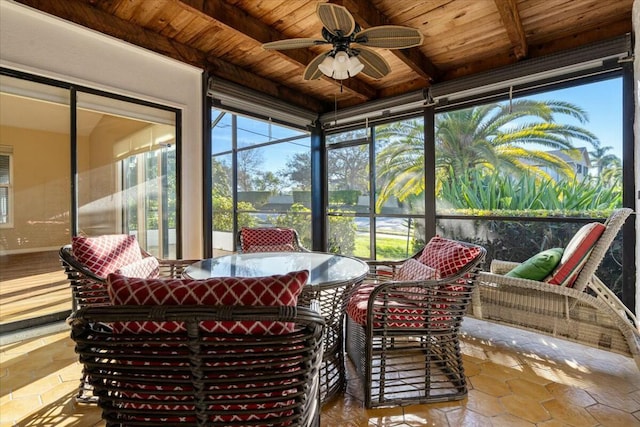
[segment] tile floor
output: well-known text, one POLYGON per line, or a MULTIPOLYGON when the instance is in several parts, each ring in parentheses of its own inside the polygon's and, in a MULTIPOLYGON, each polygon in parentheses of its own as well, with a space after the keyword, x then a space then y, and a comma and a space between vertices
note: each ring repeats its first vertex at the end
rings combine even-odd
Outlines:
MULTIPOLYGON (((323 406, 322 426, 439 426, 507 426, 511 427, 526 426, 596 426, 615 427, 640 426, 640 373, 632 359, 539 335, 467 318, 463 324, 463 353, 469 388, 468 398, 455 402, 366 410, 359 398, 359 381, 350 371, 346 392, 323 406)), ((75 403, 74 397, 81 370, 66 330, 37 337, 25 337, 22 341, 0 345, 0 426, 78 426, 104 426, 96 406, 75 403)))

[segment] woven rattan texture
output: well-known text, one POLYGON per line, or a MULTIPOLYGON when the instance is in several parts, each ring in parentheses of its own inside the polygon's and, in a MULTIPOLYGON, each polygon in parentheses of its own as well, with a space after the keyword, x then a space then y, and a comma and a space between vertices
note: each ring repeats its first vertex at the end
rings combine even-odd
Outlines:
POLYGON ((626 355, 634 358, 640 368, 640 336, 637 319, 595 273, 619 231, 631 213, 631 209, 616 209, 605 222, 606 228, 594 247, 576 280, 572 288, 503 275, 519 264, 517 263, 495 260, 491 263, 490 271, 481 273, 477 291, 474 295, 470 313, 474 317, 521 328, 569 340, 593 347, 626 355))
POLYGON ((320 412, 318 377, 322 354, 323 318, 312 310, 296 307, 194 306, 103 306, 84 308, 73 314, 70 321, 76 349, 108 426, 124 425, 129 426, 173 425, 188 426, 234 426, 257 425, 286 426, 318 426, 320 412), (205 322, 226 321, 246 322, 251 320, 295 323, 294 331, 277 335, 244 335, 206 332, 200 325, 205 322), (115 322, 141 321, 184 322, 187 330, 172 334, 117 334, 110 331, 109 325, 115 322))
POLYGON ((486 251, 481 247, 463 242, 457 242, 467 247, 478 249, 478 254, 454 275, 447 278, 406 282, 393 280, 388 271, 398 266, 398 262, 371 262, 372 272, 363 285, 375 285, 369 296, 366 322, 363 326, 347 315, 347 351, 364 383, 365 406, 369 407, 438 402, 462 399, 468 393, 458 338, 460 325, 470 303, 486 251))

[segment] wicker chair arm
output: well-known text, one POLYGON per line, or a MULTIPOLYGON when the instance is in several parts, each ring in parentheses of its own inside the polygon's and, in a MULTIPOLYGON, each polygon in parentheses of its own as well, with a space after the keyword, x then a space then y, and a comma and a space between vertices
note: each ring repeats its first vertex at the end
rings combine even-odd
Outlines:
POLYGON ((397 268, 403 264, 406 260, 368 260, 367 263, 369 267, 369 270, 372 275, 392 277, 395 275, 397 268))
POLYGON ((189 259, 158 259, 160 267, 160 276, 163 277, 179 278, 182 277, 183 271, 190 265, 201 260, 189 259))
POLYGON ((485 272, 480 272, 478 278, 480 285, 483 286, 493 287, 500 286, 506 287, 510 286, 512 287, 531 290, 539 292, 546 292, 577 298, 584 292, 582 291, 567 287, 550 284, 546 282, 526 279, 506 276, 504 275, 485 272))
POLYGON ((310 325, 315 324, 322 329, 325 324, 324 318, 314 310, 305 307, 289 306, 216 306, 194 305, 158 306, 90 306, 84 307, 71 314, 67 321, 73 326, 77 325, 131 321, 150 321, 154 322, 171 321, 202 321, 206 320, 223 321, 269 321, 298 322, 310 325))
POLYGON ((521 264, 517 262, 498 260, 492 260, 490 267, 490 272, 492 273, 499 274, 503 275, 510 271, 514 268, 521 264))
POLYGON ((67 265, 71 269, 67 272, 73 271, 77 274, 84 276, 89 279, 101 283, 106 283, 106 278, 96 275, 83 264, 76 260, 73 254, 71 245, 66 245, 61 248, 59 252, 59 256, 62 262, 67 265))

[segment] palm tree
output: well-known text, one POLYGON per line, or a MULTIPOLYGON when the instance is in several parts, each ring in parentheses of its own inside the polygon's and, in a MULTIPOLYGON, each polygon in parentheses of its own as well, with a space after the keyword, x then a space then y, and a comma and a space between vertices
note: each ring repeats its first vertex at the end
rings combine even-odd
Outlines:
MULTIPOLYGON (((572 141, 581 140, 595 146, 598 142, 597 137, 587 130, 580 127, 556 122, 555 115, 567 115, 584 124, 588 119, 586 112, 579 107, 569 103, 557 101, 518 100, 509 105, 495 103, 449 112, 441 113, 436 116, 435 142, 436 146, 436 173, 443 179, 450 174, 461 176, 474 169, 489 169, 519 175, 525 172, 533 173, 540 177, 549 178, 548 170, 553 170, 566 177, 574 177, 574 171, 566 161, 544 150, 533 148, 537 145, 547 149, 571 151, 574 147, 572 141)), ((385 141, 384 147, 376 157, 378 182, 381 183, 378 204, 382 204, 389 196, 394 195, 401 200, 424 191, 424 124, 418 120, 408 120, 381 126, 377 131, 377 138, 385 141)))
POLYGON ((594 150, 589 152, 589 154, 593 163, 594 163, 597 169, 597 175, 600 177, 605 169, 614 168, 620 164, 620 159, 616 155, 612 154, 608 154, 606 153, 614 148, 611 146, 602 146, 598 142, 593 144, 594 150))

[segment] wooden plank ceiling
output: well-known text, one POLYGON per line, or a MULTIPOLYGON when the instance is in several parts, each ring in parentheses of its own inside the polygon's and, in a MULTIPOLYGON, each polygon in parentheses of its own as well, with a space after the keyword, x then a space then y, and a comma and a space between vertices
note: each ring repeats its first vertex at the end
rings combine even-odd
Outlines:
POLYGON ((16 0, 20 3, 201 68, 218 77, 276 97, 285 101, 320 113, 333 110, 336 99, 340 108, 426 88, 431 84, 489 70, 523 60, 573 48, 632 32, 631 0, 330 0, 346 7, 363 29, 381 25, 403 25, 419 29, 425 38, 422 46, 401 50, 374 49, 390 63, 391 73, 377 80, 361 74, 341 82, 325 77, 310 82, 302 79, 305 66, 319 54, 330 50, 327 45, 281 51, 263 50, 262 43, 297 37, 321 39, 322 25, 316 14, 316 4, 322 1, 295 0, 16 0))

